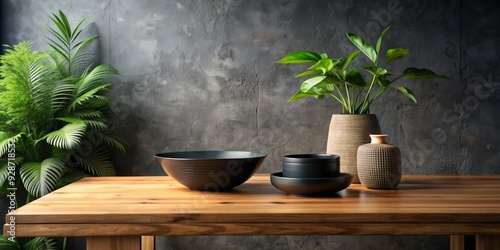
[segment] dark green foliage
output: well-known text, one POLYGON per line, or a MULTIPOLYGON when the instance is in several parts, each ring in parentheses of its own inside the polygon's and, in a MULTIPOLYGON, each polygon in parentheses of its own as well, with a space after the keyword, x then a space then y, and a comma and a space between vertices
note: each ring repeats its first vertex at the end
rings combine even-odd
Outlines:
MULTIPOLYGON (((91 49, 91 45, 97 37, 79 38, 82 33, 84 20, 72 28, 64 14, 60 12, 52 17, 55 28, 45 26, 50 35, 47 39, 51 50, 46 53, 32 51, 31 42, 27 41, 13 46, 5 46, 5 54, 0 57, 0 194, 8 194, 7 188, 17 188, 21 183, 28 192, 27 203, 67 184, 86 176, 102 176, 115 175, 115 169, 111 160, 111 147, 126 152, 128 145, 123 139, 110 133, 107 122, 110 114, 109 101, 107 94, 109 90, 109 78, 118 75, 117 71, 111 66, 94 62, 91 49), (15 176, 15 182, 9 181, 8 176, 15 176), (15 170, 11 171, 14 164, 15 170)), ((0 237, 0 248, 5 249, 57 249, 55 239, 39 238, 16 238, 15 242, 0 237)))

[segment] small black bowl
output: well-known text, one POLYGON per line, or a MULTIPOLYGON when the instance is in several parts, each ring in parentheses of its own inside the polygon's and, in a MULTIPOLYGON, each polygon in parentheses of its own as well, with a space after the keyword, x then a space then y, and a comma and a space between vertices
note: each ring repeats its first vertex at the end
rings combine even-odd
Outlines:
POLYGON ((260 167, 267 155, 262 153, 242 151, 187 151, 185 152, 173 152, 156 154, 155 157, 166 173, 181 184, 193 190, 210 191, 227 191, 247 181, 257 170, 260 167))
POLYGON ((283 176, 287 177, 296 178, 319 178, 338 177, 340 173, 340 169, 339 156, 331 154, 296 154, 292 155, 287 155, 283 157, 282 166, 283 172, 283 176))
POLYGON ((270 179, 273 186, 279 190, 289 194, 302 195, 319 195, 332 194, 336 192, 340 191, 350 186, 352 181, 353 175, 349 173, 340 173, 339 177, 323 178, 295 178, 283 177, 282 172, 270 174, 270 179))

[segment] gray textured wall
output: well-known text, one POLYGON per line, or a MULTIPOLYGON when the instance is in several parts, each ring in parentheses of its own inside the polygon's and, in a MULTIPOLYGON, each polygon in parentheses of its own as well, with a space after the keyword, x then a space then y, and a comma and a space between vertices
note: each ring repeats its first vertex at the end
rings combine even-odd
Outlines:
MULTIPOLYGON (((126 155, 116 154, 119 175, 165 175, 151 157, 156 152, 190 150, 248 150, 264 152, 269 155, 259 172, 270 173, 280 169, 280 159, 284 154, 324 152, 330 115, 341 111, 331 98, 323 101, 305 100, 290 104, 286 101, 298 90, 299 81, 291 77, 300 70, 296 67, 275 65, 274 61, 291 51, 300 50, 326 51, 331 55, 344 55, 355 48, 346 41, 345 32, 361 33, 373 43, 381 28, 391 22, 392 28, 386 39, 387 46, 409 48, 412 53, 393 68, 400 71, 406 66, 427 67, 452 77, 452 81, 405 82, 417 96, 419 103, 415 105, 399 93, 391 92, 372 106, 372 112, 378 115, 383 131, 390 135, 390 141, 400 147, 403 155, 404 174, 499 174, 500 144, 500 75, 499 71, 500 5, 493 0, 431 1, 361 1, 345 0, 333 1, 233 0, 181 1, 147 0, 27 1, 1 0, 1 43, 13 44, 26 39, 34 40, 36 49, 46 48, 38 24, 49 23, 48 14, 61 9, 74 21, 88 16, 95 24, 91 30, 100 34, 101 61, 114 65, 124 75, 114 86, 115 129, 132 143, 132 150, 126 155)), ((276 236, 272 237, 158 237, 157 249, 445 249, 448 245, 448 237, 404 236, 276 236)))

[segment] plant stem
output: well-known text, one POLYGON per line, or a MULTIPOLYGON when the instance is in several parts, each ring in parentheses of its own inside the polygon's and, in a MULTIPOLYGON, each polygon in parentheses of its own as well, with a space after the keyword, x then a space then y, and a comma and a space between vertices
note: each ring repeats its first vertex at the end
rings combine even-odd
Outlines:
POLYGON ((344 81, 344 86, 346 90, 347 101, 347 105, 349 112, 350 114, 351 112, 351 104, 349 90, 347 83, 347 82, 344 81))
POLYGON ((372 88, 375 82, 376 77, 375 74, 372 78, 372 80, 370 84, 370 86, 366 94, 362 104, 363 106, 362 110, 364 110, 370 105, 366 105, 368 98, 370 94, 372 88))
POLYGON ((343 102, 336 96, 334 94, 330 93, 331 96, 340 103, 343 109, 343 111, 345 111, 345 107, 343 102))
POLYGON ((339 99, 342 99, 338 101, 341 103, 341 104, 343 108, 343 112, 349 111, 348 110, 346 104, 346 102, 344 97, 342 93, 339 89, 340 88, 336 88, 337 91, 340 97, 339 99))
POLYGON ((369 101, 369 105, 367 106, 370 106, 372 102, 376 100, 382 93, 384 93, 387 88, 385 87, 381 88, 380 88, 376 95, 369 101))

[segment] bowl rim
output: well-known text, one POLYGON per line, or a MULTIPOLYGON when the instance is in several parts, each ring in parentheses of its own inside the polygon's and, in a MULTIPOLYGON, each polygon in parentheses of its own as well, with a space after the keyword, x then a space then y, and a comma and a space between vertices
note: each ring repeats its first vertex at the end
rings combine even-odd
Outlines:
POLYGON ((327 180, 336 180, 354 177, 352 173, 344 172, 339 173, 339 176, 337 177, 289 177, 283 176, 283 172, 275 172, 270 174, 271 177, 274 178, 283 180, 287 180, 300 181, 300 180, 305 181, 312 180, 316 181, 327 180))
POLYGON ((218 150, 199 150, 195 151, 178 151, 158 153, 153 156, 158 159, 177 160, 230 160, 251 159, 257 159, 267 157, 267 154, 259 152, 247 151, 218 150), (190 155, 197 154, 216 154, 219 153, 225 154, 223 153, 233 154, 226 157, 216 157, 218 158, 210 157, 189 157, 190 155), (240 154, 247 154, 245 155, 238 155, 240 154))
POLYGON ((325 162, 337 162, 340 158, 340 156, 335 154, 291 154, 283 156, 283 161, 286 162, 297 162, 301 163, 308 162, 318 162, 316 161, 325 162))

